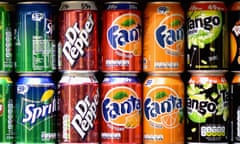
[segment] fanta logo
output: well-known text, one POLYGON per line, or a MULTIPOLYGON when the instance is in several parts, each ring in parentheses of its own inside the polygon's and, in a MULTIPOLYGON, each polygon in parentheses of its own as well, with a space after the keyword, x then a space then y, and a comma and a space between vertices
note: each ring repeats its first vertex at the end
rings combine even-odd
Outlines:
POLYGON ((159 26, 155 31, 155 38, 160 47, 164 49, 166 48, 169 51, 173 51, 167 53, 174 55, 179 54, 182 50, 183 52, 184 40, 184 34, 183 23, 184 19, 182 15, 175 14, 165 18, 162 20, 159 26))
POLYGON ((76 114, 75 115, 71 122, 71 124, 81 137, 83 140, 86 136, 88 131, 94 128, 94 121, 96 120, 97 116, 97 108, 99 101, 99 93, 97 92, 98 93, 94 96, 94 100, 92 102, 90 101, 88 96, 85 96, 85 99, 83 100, 78 101, 78 102, 75 107, 76 114))
POLYGON ((53 113, 55 113, 57 109, 56 108, 56 100, 54 97, 54 90, 47 90, 42 96, 41 100, 39 101, 34 101, 27 99, 22 99, 22 103, 26 103, 25 107, 23 107, 23 112, 22 123, 25 124, 29 124, 30 128, 31 127, 37 123, 37 122, 51 117, 52 115, 53 117, 53 113))
POLYGON ((115 19, 110 27, 107 32, 107 38, 108 42, 112 49, 121 51, 127 53, 131 53, 137 55, 139 55, 141 48, 141 22, 140 17, 134 14, 124 14, 115 19))
POLYGON ((133 90, 127 87, 118 87, 112 89, 106 94, 104 99, 102 103, 102 115, 104 119, 107 123, 110 123, 117 126, 122 126, 128 128, 132 128, 136 127, 140 125, 140 120, 141 104, 141 100, 133 90))
POLYGON ((166 87, 157 87, 152 89, 147 93, 147 97, 144 101, 144 110, 145 118, 150 121, 156 124, 156 125, 160 125, 165 127, 168 128, 173 128, 183 121, 183 101, 177 94, 173 89, 166 87))
POLYGON ((62 52, 72 67, 74 65, 80 57, 85 55, 85 53, 84 48, 88 47, 90 43, 89 36, 92 31, 94 27, 94 22, 92 16, 93 15, 89 15, 86 22, 85 23, 83 29, 80 28, 78 23, 76 22, 73 26, 68 28, 65 34, 66 40, 65 44, 64 44, 62 52))

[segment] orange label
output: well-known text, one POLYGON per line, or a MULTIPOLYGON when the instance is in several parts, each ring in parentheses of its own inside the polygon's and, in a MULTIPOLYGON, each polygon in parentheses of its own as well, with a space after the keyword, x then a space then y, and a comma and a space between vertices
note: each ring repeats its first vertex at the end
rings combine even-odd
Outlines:
POLYGON ((184 98, 183 100, 184 94, 184 88, 183 83, 179 80, 169 77, 167 78, 161 77, 157 78, 148 78, 144 85, 144 100, 143 105, 144 113, 143 124, 144 144, 183 144, 184 142, 184 121, 183 112, 184 98))
POLYGON ((148 72, 155 71, 173 71, 182 72, 184 69, 184 27, 183 29, 184 21, 184 15, 183 11, 178 3, 160 4, 162 3, 149 3, 145 11, 144 18, 144 45, 143 49, 144 57, 144 61, 143 65, 144 67, 144 71, 148 72))

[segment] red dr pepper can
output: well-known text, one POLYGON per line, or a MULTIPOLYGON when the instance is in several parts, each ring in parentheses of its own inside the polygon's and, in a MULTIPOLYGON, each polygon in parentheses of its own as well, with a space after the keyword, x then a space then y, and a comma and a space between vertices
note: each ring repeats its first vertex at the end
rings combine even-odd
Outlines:
POLYGON ((59 23, 59 38, 60 42, 58 43, 59 51, 58 50, 59 58, 59 69, 63 71, 98 71, 98 43, 97 20, 97 9, 94 1, 63 1, 60 6, 59 23))
POLYGON ((139 5, 137 2, 125 1, 120 1, 122 2, 117 1, 107 2, 104 5, 104 9, 102 15, 102 32, 101 55, 102 63, 101 67, 102 71, 107 72, 112 71, 116 72, 120 71, 136 73, 142 71, 142 33, 141 14, 139 5))
POLYGON ((142 131, 141 118, 142 108, 141 104, 142 100, 142 86, 138 79, 137 79, 136 75, 114 75, 116 74, 110 75, 108 73, 101 84, 101 144, 124 144, 128 143, 141 144, 142 142, 142 131))
POLYGON ((59 116, 59 143, 88 143, 95 144, 99 143, 99 117, 98 113, 99 107, 99 85, 94 75, 92 74, 65 73, 59 83, 59 105, 60 109, 59 116))

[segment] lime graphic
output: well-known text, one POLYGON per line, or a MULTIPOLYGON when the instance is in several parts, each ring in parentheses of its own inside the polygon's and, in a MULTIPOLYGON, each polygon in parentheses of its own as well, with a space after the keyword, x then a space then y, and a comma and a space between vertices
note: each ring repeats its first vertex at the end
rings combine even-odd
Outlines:
POLYGON ((218 37, 222 30, 222 15, 220 11, 214 11, 208 10, 210 11, 195 11, 191 12, 188 14, 190 18, 189 25, 194 27, 195 28, 189 29, 188 39, 189 43, 189 49, 192 45, 196 45, 200 48, 204 48, 206 44, 208 44, 212 42, 218 37), (201 24, 198 22, 201 21, 201 24))
POLYGON ((205 123, 206 121, 206 117, 205 117, 197 112, 191 112, 193 113, 189 113, 188 116, 190 120, 196 123, 205 123))
POLYGON ((174 27, 177 26, 181 25, 181 21, 178 19, 175 20, 170 23, 170 26, 174 27))
POLYGON ((113 97, 114 100, 119 100, 125 98, 123 97, 128 97, 128 94, 125 92, 117 92, 113 97))
POLYGON ((187 88, 187 94, 190 96, 197 94, 199 94, 202 90, 200 88, 195 86, 194 84, 190 84, 187 88))
POLYGON ((166 92, 162 91, 164 92, 158 92, 155 97, 156 99, 160 99, 166 96, 167 96, 166 92))
POLYGON ((137 23, 133 20, 135 19, 128 18, 130 19, 125 20, 121 25, 127 27, 135 24, 137 23))
POLYGON ((45 91, 41 98, 41 102, 46 102, 51 98, 54 96, 54 90, 50 89, 50 90, 45 91))

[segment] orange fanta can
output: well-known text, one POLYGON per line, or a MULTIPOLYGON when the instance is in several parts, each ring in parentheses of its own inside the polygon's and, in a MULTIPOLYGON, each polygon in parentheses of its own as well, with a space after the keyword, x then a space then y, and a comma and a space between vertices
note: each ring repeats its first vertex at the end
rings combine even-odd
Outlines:
POLYGON ((102 14, 102 32, 101 39, 102 37, 101 44, 101 70, 104 72, 121 72, 134 73, 142 71, 142 34, 141 13, 139 3, 135 2, 127 1, 111 1, 104 4, 104 8, 102 14))
POLYGON ((143 114, 144 112, 143 119, 143 143, 146 144, 184 144, 184 111, 183 113, 184 105, 184 84, 181 79, 179 74, 172 73, 170 74, 152 74, 147 77, 144 83, 143 90, 143 114))
POLYGON ((143 70, 146 72, 184 72, 184 38, 184 12, 181 6, 180 2, 164 2, 148 2, 144 14, 144 39, 143 44, 144 42, 143 49, 143 70))

